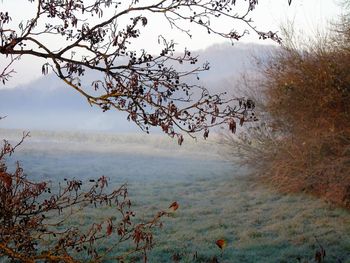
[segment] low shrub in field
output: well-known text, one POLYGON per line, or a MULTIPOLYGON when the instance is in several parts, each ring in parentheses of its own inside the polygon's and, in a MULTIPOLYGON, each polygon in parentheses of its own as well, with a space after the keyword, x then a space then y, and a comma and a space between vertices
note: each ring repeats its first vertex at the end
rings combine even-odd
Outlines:
POLYGON ((350 62, 350 52, 344 49, 332 50, 326 47, 317 47, 313 50, 303 51, 286 49, 277 56, 266 70, 267 109, 273 120, 272 125, 284 135, 277 147, 270 166, 276 172, 273 178, 281 182, 281 186, 287 190, 295 191, 302 190, 326 197, 328 199, 350 207, 350 78, 350 70, 348 66, 350 62))
POLYGON ((110 260, 117 262, 123 262, 130 259, 135 258, 139 261, 147 262, 147 254, 154 246, 153 233, 154 229, 162 226, 161 218, 176 210, 178 206, 177 202, 173 203, 167 211, 161 211, 149 220, 135 219, 135 213, 132 209, 126 184, 107 193, 108 180, 104 175, 96 180, 92 179, 84 186, 81 180, 66 180, 52 193, 48 183, 44 182, 37 183, 29 181, 18 162, 13 172, 9 171, 6 161, 29 134, 24 134, 22 139, 15 147, 5 140, 0 148, 0 259, 10 262, 26 262, 30 263, 39 262, 102 262, 110 260), (102 213, 102 207, 107 207, 114 215, 98 220, 90 215, 102 213), (86 224, 78 220, 80 214, 84 214, 84 219, 90 221, 86 224))

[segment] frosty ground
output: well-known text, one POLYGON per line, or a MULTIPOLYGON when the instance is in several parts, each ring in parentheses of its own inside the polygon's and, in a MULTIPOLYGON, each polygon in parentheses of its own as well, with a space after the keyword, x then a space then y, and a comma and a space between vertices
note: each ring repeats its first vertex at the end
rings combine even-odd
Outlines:
MULTIPOLYGON (((173 216, 164 219, 164 227, 155 234, 156 244, 149 256, 149 262, 172 262, 173 255, 177 254, 182 262, 206 262, 216 256, 220 262, 297 262, 297 258, 312 259, 318 246, 315 236, 327 251, 326 262, 350 262, 350 212, 312 197, 300 194, 296 195, 284 195, 258 183, 253 177, 249 176, 249 167, 239 167, 226 156, 222 158, 224 149, 213 141, 205 142, 188 140, 183 147, 178 147, 174 141, 164 136, 67 133, 49 132, 32 132, 32 136, 14 156, 12 161, 19 160, 30 179, 51 181, 53 185, 65 178, 78 178, 86 181, 104 175, 110 177, 109 188, 127 183, 135 211, 140 219, 149 217, 158 211, 167 208, 174 200, 179 203, 180 207, 173 216), (222 254, 214 242, 219 239, 228 240, 228 245, 222 254), (197 261, 192 259, 197 254, 197 261)), ((104 218, 114 212, 106 207, 101 214, 76 214, 70 223, 75 224, 84 224, 104 218)), ((14 140, 20 136, 20 131, 12 130, 0 130, 2 137, 14 140)))

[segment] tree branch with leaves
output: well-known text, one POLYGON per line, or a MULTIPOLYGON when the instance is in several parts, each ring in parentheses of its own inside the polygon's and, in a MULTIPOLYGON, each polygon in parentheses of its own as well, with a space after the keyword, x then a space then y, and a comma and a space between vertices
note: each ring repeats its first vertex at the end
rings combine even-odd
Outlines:
POLYGON ((6 257, 11 260, 30 263, 35 262, 100 262, 108 260, 116 260, 120 262, 131 256, 141 257, 147 262, 147 253, 154 245, 153 230, 162 226, 161 220, 171 212, 169 209, 157 213, 148 220, 137 219, 136 214, 132 209, 132 204, 128 196, 128 190, 125 184, 109 192, 107 191, 108 183, 108 178, 103 176, 96 180, 92 179, 84 183, 79 180, 67 180, 55 190, 56 194, 52 194, 50 184, 45 182, 35 183, 28 180, 21 166, 17 163, 14 172, 9 172, 6 163, 6 158, 13 154, 16 148, 21 145, 29 133, 24 133, 20 142, 13 146, 5 139, 0 152, 0 257, 6 257), (113 212, 113 217, 106 218, 100 222, 96 221, 84 226, 73 224, 69 221, 72 216, 92 208, 96 212, 106 205, 113 212), (120 248, 123 243, 129 244, 124 248, 120 248))
MULTIPOLYGON (((182 133, 195 137, 197 132, 204 132, 204 138, 208 136, 211 127, 227 123, 231 128, 237 120, 241 123, 251 119, 247 105, 242 98, 229 98, 222 94, 211 94, 206 88, 189 81, 189 77, 198 77, 199 73, 210 69, 209 63, 198 66, 198 58, 187 49, 181 54, 175 52, 176 44, 165 36, 159 36, 158 41, 162 48, 160 54, 152 54, 146 50, 134 50, 131 44, 148 29, 148 20, 153 16, 159 16, 174 29, 184 33, 191 37, 192 33, 189 27, 194 25, 205 30, 210 34, 214 34, 234 42, 241 39, 250 29, 261 39, 271 39, 277 42, 282 41, 275 32, 264 32, 257 29, 250 16, 257 6, 259 1, 251 0, 247 1, 181 0, 128 1, 98 0, 85 1, 77 0, 62 1, 58 0, 30 0, 36 11, 32 18, 21 22, 17 29, 11 26, 11 14, 5 11, 0 13, 0 54, 12 57, 10 65, 21 56, 32 56, 46 60, 42 67, 42 72, 45 76, 51 71, 65 83, 85 97, 90 104, 98 106, 104 111, 114 109, 128 113, 128 119, 134 122, 143 130, 148 132, 152 126, 159 127, 167 134, 173 137, 177 136, 180 144, 183 140, 182 133), (96 73, 96 79, 88 83, 83 77, 96 73), (246 29, 240 32, 235 29, 236 22, 245 25, 246 29), (232 28, 225 29, 219 21, 232 24, 232 28), (192 69, 185 69, 182 64, 189 64, 192 69)), ((1 79, 3 83, 7 82, 12 73, 7 67, 1 79)))

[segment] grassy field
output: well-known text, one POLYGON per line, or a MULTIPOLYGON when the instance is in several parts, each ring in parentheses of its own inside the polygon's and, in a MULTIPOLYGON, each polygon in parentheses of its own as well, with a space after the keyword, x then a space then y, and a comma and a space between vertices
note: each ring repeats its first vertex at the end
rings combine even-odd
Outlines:
MULTIPOLYGON (((158 185, 153 189, 158 189, 158 197, 145 190, 144 199, 161 207, 175 199, 180 202, 181 208, 173 219, 166 220, 164 230, 158 234, 158 244, 151 254, 155 262, 169 262, 172 254, 179 253, 182 257, 182 262, 193 262, 193 253, 198 252, 198 262, 206 262, 211 258, 217 255, 219 262, 297 262, 297 258, 312 259, 318 246, 315 235, 327 252, 326 262, 350 262, 350 215, 347 211, 335 208, 321 201, 308 196, 298 195, 282 195, 257 185, 246 177, 237 175, 232 177, 222 178, 214 177, 207 180, 199 180, 193 184, 180 183, 173 185, 158 185), (228 241, 228 246, 224 251, 222 257, 215 243, 216 240, 223 238, 228 241)), ((138 193, 142 195, 141 189, 138 189, 138 193)))
MULTIPOLYGON (((313 197, 300 194, 296 195, 284 195, 260 185, 251 177, 247 176, 248 171, 234 165, 231 161, 219 159, 218 154, 195 154, 195 148, 190 143, 188 150, 166 143, 166 148, 143 145, 143 151, 138 151, 130 146, 128 151, 121 151, 118 142, 114 143, 115 150, 103 151, 103 143, 99 142, 99 151, 93 151, 92 143, 89 151, 77 147, 79 143, 70 142, 70 147, 64 147, 62 143, 37 147, 43 142, 29 142, 12 157, 20 160, 28 176, 54 181, 62 181, 65 177, 87 179, 105 174, 111 178, 110 187, 117 186, 121 183, 127 182, 134 209, 139 219, 147 219, 160 210, 165 209, 174 201, 178 201, 180 207, 173 216, 164 219, 164 227, 155 234, 156 245, 149 255, 149 262, 173 262, 172 255, 177 254, 181 262, 209 262, 215 256, 219 262, 298 262, 297 258, 311 261, 318 246, 315 236, 327 251, 326 262, 350 262, 350 212, 333 206, 313 197), (228 245, 222 254, 214 242, 219 239, 228 240, 228 245), (192 258, 197 253, 197 260, 192 258)), ((114 213, 112 208, 103 208, 101 212, 75 213, 71 220, 72 224, 84 224, 102 220, 114 213)), ((213 145, 200 145, 200 151, 214 149, 213 145)), ((156 138, 152 143, 159 142, 156 138)))
MULTIPOLYGON (((172 217, 164 219, 164 226, 156 235, 156 245, 149 256, 150 262, 172 262, 173 255, 178 254, 181 258, 180 262, 208 262, 216 256, 219 262, 297 262, 298 257, 304 260, 309 260, 313 259, 315 251, 319 248, 315 236, 327 251, 326 262, 350 262, 350 211, 335 207, 311 196, 300 195, 284 195, 256 184, 252 179, 248 177, 243 169, 236 169, 233 174, 212 171, 212 176, 196 174, 196 169, 191 178, 174 181, 160 180, 156 182, 129 182, 129 189, 133 203, 134 210, 138 211, 137 218, 148 219, 158 211, 168 207, 175 200, 179 202, 180 207, 172 217), (222 254, 214 242, 222 238, 228 241, 228 245, 222 254), (194 254, 197 254, 197 259, 193 260, 194 254)), ((111 212, 109 208, 105 208, 98 218, 95 214, 88 221, 102 219, 111 212)), ((87 214, 80 214, 76 219, 78 223, 87 218, 87 214)))

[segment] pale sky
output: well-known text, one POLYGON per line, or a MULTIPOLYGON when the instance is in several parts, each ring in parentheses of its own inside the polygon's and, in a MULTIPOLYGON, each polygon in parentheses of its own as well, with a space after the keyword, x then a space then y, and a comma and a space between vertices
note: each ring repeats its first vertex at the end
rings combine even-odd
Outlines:
MULTIPOLYGON (((341 8, 338 4, 340 0, 293 0, 290 7, 287 0, 260 0, 258 5, 255 11, 251 13, 251 17, 260 30, 264 30, 279 31, 280 26, 289 21, 294 21, 294 25, 297 32, 302 30, 305 35, 313 35, 318 31, 322 31, 329 26, 329 21, 338 17, 341 13, 341 8)), ((190 28, 194 37, 191 39, 186 35, 175 30, 171 30, 166 22, 157 17, 149 16, 148 20, 149 24, 142 33, 144 38, 135 44, 136 49, 143 48, 152 52, 156 52, 160 48, 157 44, 158 35, 161 34, 173 39, 178 43, 177 50, 182 51, 185 47, 191 50, 196 50, 203 49, 214 44, 228 41, 212 35, 208 35, 204 29, 198 28, 190 28)), ((24 58, 15 65, 16 75, 7 83, 5 87, 14 87, 20 84, 24 84, 41 76, 41 66, 43 62, 31 57, 24 58)), ((31 4, 26 0, 4 0, 0 2, 0 11, 9 11, 13 18, 13 23, 19 24, 20 20, 18 18, 22 19, 30 16, 34 11, 35 4, 31 4)), ((252 42, 264 44, 275 44, 269 40, 262 41, 258 39, 256 35, 252 33, 246 37, 240 42, 252 42)), ((0 71, 4 63, 4 57, 0 58, 0 71)), ((1 83, 0 88, 5 88, 1 83)), ((237 27, 239 30, 239 23, 237 27)))

